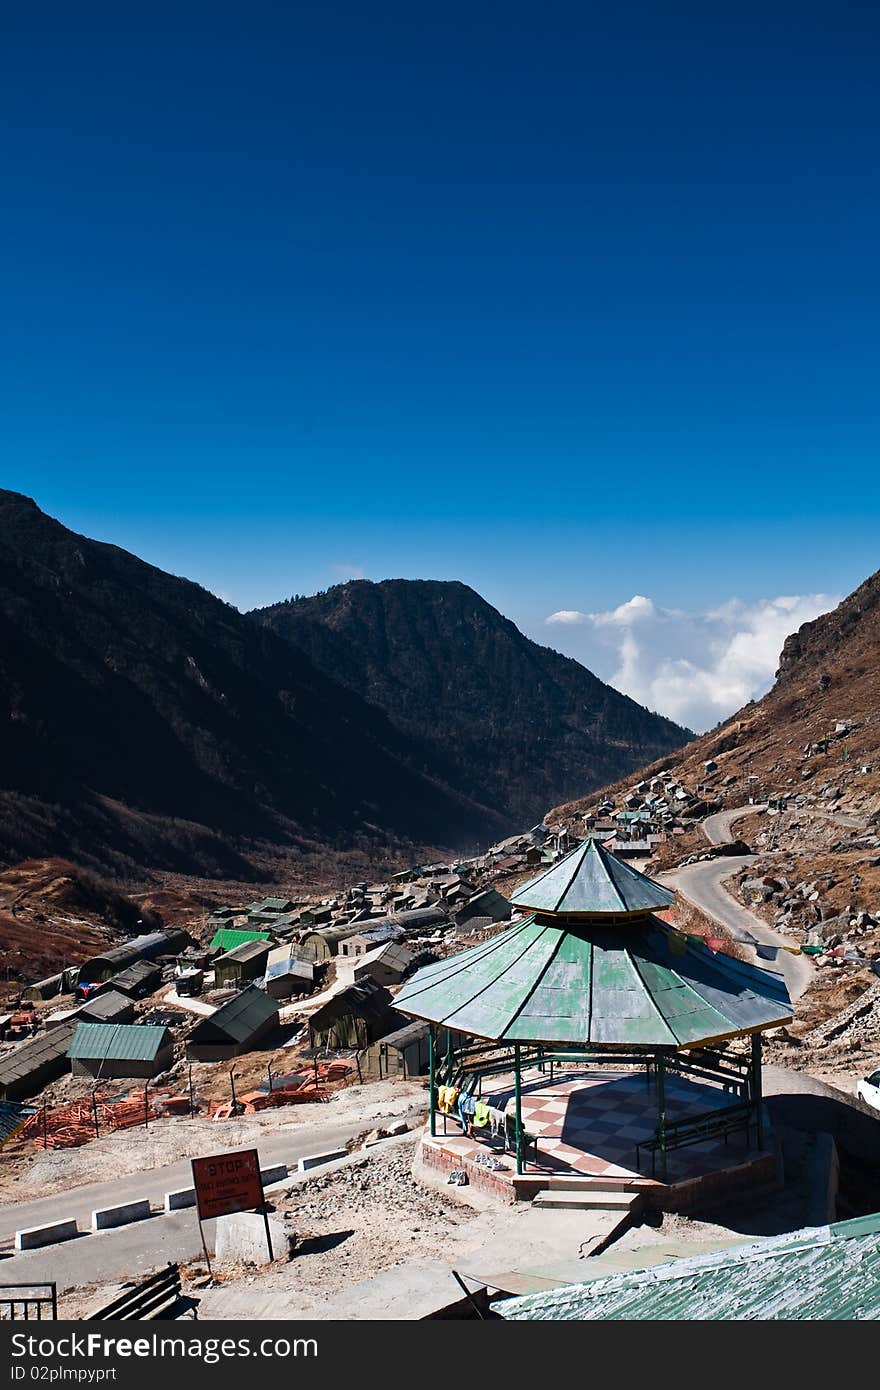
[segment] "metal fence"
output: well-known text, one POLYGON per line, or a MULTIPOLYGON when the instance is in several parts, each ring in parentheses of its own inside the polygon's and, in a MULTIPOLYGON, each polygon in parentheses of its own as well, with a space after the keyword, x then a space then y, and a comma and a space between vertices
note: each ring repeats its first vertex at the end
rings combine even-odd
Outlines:
POLYGON ((0 1321, 29 1320, 57 1320, 57 1287, 54 1282, 43 1284, 0 1284, 0 1321))

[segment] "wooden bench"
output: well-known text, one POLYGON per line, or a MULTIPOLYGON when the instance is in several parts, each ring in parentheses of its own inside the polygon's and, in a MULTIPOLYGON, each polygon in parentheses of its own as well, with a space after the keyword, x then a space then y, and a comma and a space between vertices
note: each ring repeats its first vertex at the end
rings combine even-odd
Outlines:
POLYGON ((169 1263, 166 1269, 145 1279, 125 1292, 103 1308, 91 1314, 89 1320, 175 1320, 186 1315, 197 1319, 198 1301, 182 1294, 179 1266, 175 1263, 169 1263))
POLYGON ((644 1148, 650 1150, 652 1157, 652 1177, 655 1173, 657 1152, 663 1147, 668 1151, 713 1139, 723 1137, 726 1144, 729 1134, 736 1132, 745 1132, 748 1143, 750 1127, 754 1119, 753 1108, 747 1103, 738 1103, 685 1120, 674 1122, 666 1126, 662 1140, 658 1129, 653 1138, 636 1142, 636 1168, 640 1166, 640 1151, 644 1148))

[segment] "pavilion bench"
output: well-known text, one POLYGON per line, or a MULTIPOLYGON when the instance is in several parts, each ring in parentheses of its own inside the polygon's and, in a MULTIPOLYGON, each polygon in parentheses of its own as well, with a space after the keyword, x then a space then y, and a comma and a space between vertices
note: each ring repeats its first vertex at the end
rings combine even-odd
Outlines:
POLYGON ((723 1137, 726 1144, 729 1134, 744 1131, 748 1142, 750 1126, 754 1120, 753 1107, 747 1103, 738 1103, 685 1120, 667 1124, 662 1140, 659 1131, 650 1139, 636 1142, 636 1168, 640 1166, 640 1151, 647 1148, 652 1154, 652 1178, 656 1169, 656 1154, 662 1147, 668 1150, 680 1148, 718 1138, 723 1137))

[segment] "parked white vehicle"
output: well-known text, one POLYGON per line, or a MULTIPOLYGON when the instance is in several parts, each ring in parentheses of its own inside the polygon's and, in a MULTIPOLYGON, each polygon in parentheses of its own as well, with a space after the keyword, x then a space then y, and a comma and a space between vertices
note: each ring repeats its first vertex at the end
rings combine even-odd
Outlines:
POLYGON ((858 1081, 856 1088, 856 1093, 859 1098, 872 1107, 880 1110, 880 1069, 865 1078, 858 1081))

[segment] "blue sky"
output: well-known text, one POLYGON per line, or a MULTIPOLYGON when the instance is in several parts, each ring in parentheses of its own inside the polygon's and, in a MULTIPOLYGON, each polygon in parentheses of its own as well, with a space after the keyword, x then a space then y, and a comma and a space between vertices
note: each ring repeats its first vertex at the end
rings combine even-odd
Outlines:
MULTIPOLYGON (((878 299, 877 61, 880 12, 871 4, 444 5, 181 4, 170 6, 45 5, 4 15, 0 65, 2 217, 0 221, 1 478, 76 529, 119 543, 248 607, 354 575, 461 577, 540 639, 581 656, 607 677, 623 672, 621 648, 595 638, 608 622, 546 623, 552 613, 610 614, 639 594, 661 611, 697 615, 690 630, 720 640, 707 617, 736 597, 752 615, 777 596, 841 596, 877 567, 878 299)), ((669 621, 663 631, 689 661, 690 644, 669 621)))

